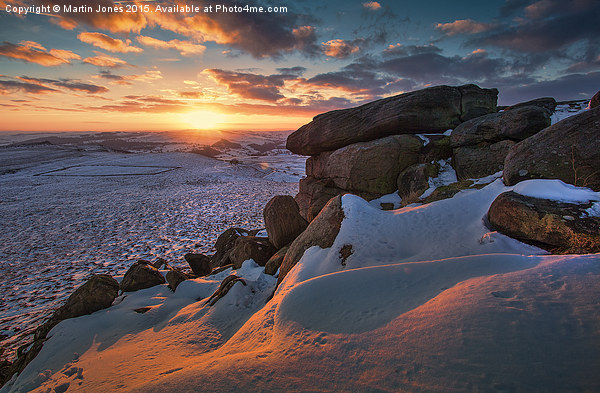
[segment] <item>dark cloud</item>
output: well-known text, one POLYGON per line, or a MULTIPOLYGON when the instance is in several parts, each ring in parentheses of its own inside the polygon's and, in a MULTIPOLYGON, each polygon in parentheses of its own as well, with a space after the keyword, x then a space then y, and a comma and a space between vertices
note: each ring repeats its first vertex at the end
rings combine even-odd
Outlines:
POLYGON ((296 75, 300 76, 304 74, 307 70, 307 68, 300 66, 294 66, 296 67, 286 68, 277 68, 276 71, 281 74, 296 75))
POLYGON ((22 76, 17 78, 22 81, 27 83, 36 84, 40 86, 44 86, 51 85, 55 87, 60 87, 65 88, 72 91, 76 91, 91 94, 105 93, 109 91, 106 87, 82 82, 81 81, 66 79, 56 80, 52 79, 36 78, 26 76, 22 76))
POLYGON ((41 94, 53 92, 58 91, 49 87, 33 83, 9 80, 0 80, 0 94, 8 94, 12 92, 17 92, 17 91, 34 94, 41 94))
POLYGON ((541 97, 553 97, 558 100, 589 99, 600 89, 600 72, 593 72, 585 74, 570 74, 551 81, 538 81, 526 84, 513 84, 500 89, 499 102, 504 105, 508 105, 541 97))
POLYGON ((203 71, 218 83, 227 87, 230 93, 235 94, 243 98, 274 102, 286 97, 279 90, 284 87, 285 81, 297 79, 297 75, 291 74, 277 74, 266 76, 253 73, 236 72, 217 69, 208 69, 203 71))
POLYGON ((596 1, 580 0, 563 1, 559 3, 553 0, 543 0, 530 5, 525 11, 528 17, 519 19, 519 23, 507 25, 503 25, 480 37, 467 41, 467 45, 478 47, 486 45, 491 45, 514 51, 526 53, 536 53, 564 49, 573 44, 580 41, 587 41, 594 42, 600 34, 600 2, 596 1), (540 6, 540 2, 548 5, 544 7, 540 6))

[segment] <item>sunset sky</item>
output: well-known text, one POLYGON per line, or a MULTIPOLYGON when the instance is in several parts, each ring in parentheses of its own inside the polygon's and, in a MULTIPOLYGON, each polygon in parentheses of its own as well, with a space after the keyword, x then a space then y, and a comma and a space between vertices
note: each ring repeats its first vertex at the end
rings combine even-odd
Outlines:
POLYGON ((600 0, 493 0, 347 1, 280 0, 239 2, 225 1, 99 1, 57 0, 45 2, 26 0, 0 0, 0 131, 106 131, 204 129, 271 130, 294 130, 321 112, 346 107, 432 85, 472 83, 500 89, 499 104, 508 104, 544 96, 553 96, 558 100, 590 98, 600 87, 600 0), (216 5, 287 7, 287 12, 237 13, 214 12, 216 5), (14 7, 33 5, 58 6, 62 10, 18 16, 14 7), (202 11, 189 13, 156 11, 156 5, 171 6, 178 4, 199 6, 202 11), (91 5, 93 12, 64 13, 65 6, 91 5), (123 12, 96 12, 98 5, 123 8, 123 12), (124 12, 131 5, 147 6, 148 12, 124 12), (201 12, 212 4, 213 13, 201 12))

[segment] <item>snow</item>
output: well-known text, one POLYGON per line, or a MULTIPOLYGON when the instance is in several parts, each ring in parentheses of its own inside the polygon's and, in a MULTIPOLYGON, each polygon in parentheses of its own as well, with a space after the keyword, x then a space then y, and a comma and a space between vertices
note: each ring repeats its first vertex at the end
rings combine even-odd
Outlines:
MULTIPOLYGON (((228 270, 212 277, 184 281, 174 294, 164 285, 124 295, 111 307, 83 317, 63 321, 54 328, 42 350, 22 373, 1 389, 1 393, 27 391, 127 391, 150 392, 177 391, 401 391, 430 392, 467 391, 598 391, 598 335, 600 254, 556 256, 488 229, 485 218, 492 201, 501 193, 512 189, 545 197, 600 201, 592 191, 550 181, 527 181, 510 188, 497 179, 483 189, 467 189, 453 197, 424 205, 383 211, 374 203, 349 194, 342 196, 344 216, 338 235, 330 248, 311 247, 285 278, 267 304, 277 282, 250 259, 237 271, 228 270), (231 272, 244 279, 248 285, 238 283, 211 308, 205 301, 231 272), (339 250, 350 245, 353 253, 342 263, 339 250), (132 311, 143 306, 151 309, 143 315, 132 311)), ((232 169, 220 164, 213 170, 221 174, 232 169)), ((220 187, 232 188, 227 181, 220 187)))
POLYGON ((402 199, 397 192, 387 194, 372 200, 368 203, 372 206, 379 209, 382 207, 382 204, 392 204, 394 209, 398 209, 401 205, 402 199))
POLYGON ((586 213, 588 217, 600 217, 600 202, 594 202, 591 207, 585 210, 586 213))
POLYGON ((600 192, 595 192, 588 188, 580 187, 565 183, 559 180, 537 179, 523 181, 514 186, 513 191, 522 195, 536 198, 553 200, 568 203, 586 203, 590 201, 600 201, 600 192))
POLYGON ((431 195, 437 188, 443 186, 448 185, 454 183, 458 181, 456 173, 454 169, 448 161, 444 160, 439 160, 438 163, 440 166, 440 170, 437 177, 428 179, 429 187, 420 197, 420 199, 424 199, 431 195))
POLYGON ((554 112, 551 117, 551 124, 554 124, 569 117, 576 115, 583 112, 587 110, 586 106, 589 102, 586 100, 569 103, 563 103, 557 105, 554 112))
MULTIPOLYGON (((93 273, 122 275, 136 259, 154 260, 162 257, 175 267, 188 268, 182 256, 188 252, 212 253, 217 236, 228 227, 261 228, 263 206, 275 195, 294 195, 297 191, 297 179, 290 172, 300 170, 295 163, 305 158, 284 154, 243 158, 244 147, 235 153, 243 163, 236 165, 187 152, 197 146, 199 139, 179 140, 160 133, 39 133, 22 135, 2 134, 6 142, 0 149, 0 219, 3 229, 0 233, 0 291, 4 294, 0 306, 0 336, 9 336, 0 342, 5 357, 11 358, 17 347, 28 342, 32 331, 80 285, 93 273), (104 148, 103 144, 118 148, 119 152, 104 148)), ((251 134, 235 136, 242 146, 252 143, 285 143, 285 134, 267 133, 251 134)))
POLYGON ((567 390, 573 387, 591 391, 598 387, 596 375, 598 362, 592 337, 577 333, 578 329, 590 332, 597 321, 600 271, 600 254, 584 256, 555 256, 489 230, 483 221, 488 208, 497 195, 508 190, 499 179, 480 190, 469 190, 451 198, 421 206, 383 211, 355 195, 342 196, 344 219, 331 249, 310 248, 283 281, 271 300, 265 304, 277 281, 249 260, 235 274, 245 279, 248 285, 238 284, 211 308, 205 300, 231 271, 213 277, 182 282, 174 294, 163 285, 129 294, 113 307, 79 318, 63 321, 53 329, 39 356, 1 393, 30 390, 43 392, 66 386, 84 391, 113 390, 149 392, 207 390, 212 391, 367 390, 412 391, 416 385, 429 392, 462 391, 466 390, 491 391, 507 380, 515 390, 536 385, 535 391, 567 390), (339 249, 350 244, 353 252, 342 266, 339 249), (145 315, 132 311, 140 307, 152 307, 145 315), (577 377, 564 377, 574 369, 577 377), (563 375, 558 383, 552 376, 563 375))

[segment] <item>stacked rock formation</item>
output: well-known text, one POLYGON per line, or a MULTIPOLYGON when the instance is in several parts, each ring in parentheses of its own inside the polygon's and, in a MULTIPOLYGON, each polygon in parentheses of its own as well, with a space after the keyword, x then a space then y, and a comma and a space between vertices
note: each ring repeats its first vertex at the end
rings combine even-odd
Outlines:
POLYGON ((289 136, 286 147, 294 153, 311 156, 307 161, 306 168, 307 178, 300 180, 299 193, 296 197, 302 216, 310 222, 332 197, 349 191, 370 200, 397 190, 398 175, 411 165, 449 157, 447 149, 439 148, 445 144, 438 138, 436 146, 428 146, 417 134, 441 134, 464 122, 497 111, 497 89, 481 89, 473 84, 458 87, 437 86, 376 101, 355 108, 333 111, 316 116, 312 121, 289 136))

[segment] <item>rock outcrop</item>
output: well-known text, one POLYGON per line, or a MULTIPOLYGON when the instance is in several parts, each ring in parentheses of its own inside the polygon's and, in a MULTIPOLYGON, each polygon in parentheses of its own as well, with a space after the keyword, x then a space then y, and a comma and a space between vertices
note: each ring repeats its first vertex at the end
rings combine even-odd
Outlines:
POLYGON ((505 108, 505 111, 524 107, 531 106, 535 106, 539 107, 544 108, 551 114, 554 112, 557 105, 557 103, 555 99, 551 97, 544 97, 529 101, 516 104, 505 108))
POLYGON ((503 169, 504 160, 510 148, 515 144, 537 133, 551 124, 550 111, 543 106, 521 106, 504 112, 485 115, 460 124, 451 134, 450 141, 453 148, 453 165, 460 180, 471 178, 480 178, 497 172, 503 169))
POLYGON ((193 273, 198 276, 205 276, 211 273, 212 269, 211 262, 211 258, 203 254, 197 253, 188 253, 184 255, 184 259, 186 260, 190 267, 193 273))
POLYGON ((424 143, 420 138, 410 135, 397 135, 371 141, 352 144, 331 152, 325 152, 307 159, 306 168, 307 176, 311 176, 317 179, 331 179, 335 187, 355 193, 361 193, 379 195, 390 193, 396 190, 396 181, 399 173, 407 167, 416 163, 424 143))
POLYGON ((184 281, 192 277, 189 276, 189 275, 177 269, 172 269, 166 273, 166 280, 170 289, 175 292, 178 286, 184 281))
POLYGON ((460 123, 485 114, 496 112, 497 89, 482 89, 474 85, 466 85, 461 87, 438 86, 379 100, 354 108, 332 111, 316 116, 313 121, 303 126, 288 137, 286 147, 294 153, 304 155, 316 155, 325 151, 335 150, 354 143, 369 141, 392 135, 428 133, 440 133, 455 127, 460 123))
POLYGON ((588 109, 592 109, 597 107, 600 106, 600 91, 598 91, 591 99, 588 105, 588 109))
POLYGON ((125 274, 122 281, 121 280, 120 289, 124 292, 131 292, 152 287, 158 285, 165 284, 165 279, 159 271, 153 266, 143 261, 138 261, 131 266, 125 274))
POLYGON ((313 246, 318 246, 322 248, 326 248, 331 247, 339 232, 344 215, 342 207, 342 196, 340 195, 331 199, 325 206, 316 218, 312 221, 304 232, 294 240, 286 254, 281 265, 277 285, 279 285, 292 268, 295 266, 307 249, 313 246))
POLYGON ((590 216, 587 211, 593 203, 581 204, 564 203, 555 201, 524 196, 511 191, 499 195, 492 204, 488 213, 488 218, 493 228, 506 235, 528 243, 536 245, 555 253, 591 253, 600 252, 600 217, 590 216))
POLYGON ((249 259, 253 259, 259 266, 264 266, 267 262, 278 250, 271 244, 267 238, 252 236, 244 236, 237 238, 234 245, 229 254, 229 258, 237 270, 242 266, 243 262, 249 259))
POLYGON ((276 274, 280 267, 286 254, 289 249, 289 245, 283 247, 269 259, 265 265, 265 274, 274 275, 276 274))
POLYGON ((215 244, 215 248, 216 252, 211 259, 212 268, 216 267, 223 266, 233 263, 232 262, 229 257, 229 253, 233 247, 237 239, 243 236, 247 236, 249 232, 244 229, 234 227, 228 229, 219 235, 215 244))
POLYGON ((301 233, 305 230, 308 224, 306 220, 300 215, 298 205, 292 196, 284 195, 280 195, 272 198, 266 205, 263 211, 265 225, 270 243, 279 249, 290 243, 301 233))
POLYGON ((600 108, 598 107, 577 115, 567 118, 520 142, 510 149, 504 163, 504 182, 508 185, 513 185, 523 180, 536 178, 553 179, 558 179, 570 184, 588 187, 600 192, 600 108))

